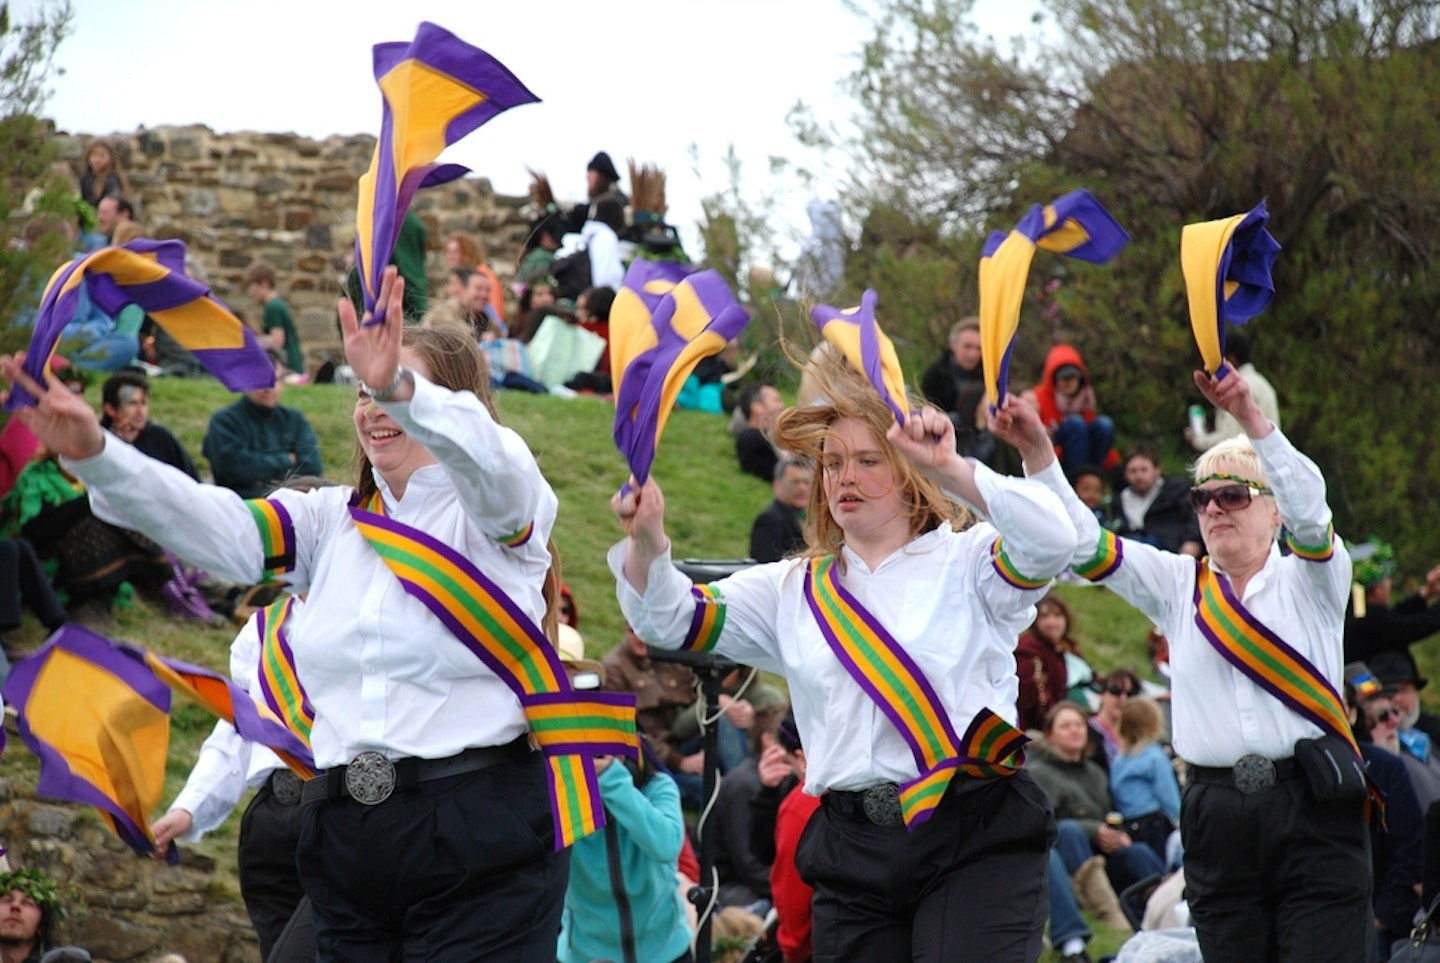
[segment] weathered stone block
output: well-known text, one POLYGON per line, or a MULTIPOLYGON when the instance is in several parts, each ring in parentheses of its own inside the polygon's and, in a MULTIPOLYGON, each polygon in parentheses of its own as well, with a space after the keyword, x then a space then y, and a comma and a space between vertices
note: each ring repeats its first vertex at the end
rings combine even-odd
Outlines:
POLYGON ((312 224, 305 230, 305 241, 306 247, 312 250, 331 250, 333 243, 332 234, 329 226, 324 224, 312 224))
POLYGON ((296 269, 312 273, 318 273, 328 269, 329 259, 319 254, 308 254, 296 259, 295 264, 296 269))
POLYGON ((289 290, 292 293, 309 292, 317 290, 318 286, 314 279, 306 277, 297 277, 290 283, 289 290))
POLYGON ((273 230, 280 227, 280 216, 277 210, 257 210, 249 214, 245 219, 247 225, 253 229, 266 229, 273 230))
POLYGON ((312 212, 306 209, 291 209, 283 211, 283 226, 286 231, 297 231, 304 230, 310 226, 313 217, 312 212))
POLYGON ((251 255, 243 251, 231 249, 224 249, 219 252, 219 263, 222 268, 244 268, 249 266, 254 259, 251 255))
POLYGON ((27 821, 27 831, 31 836, 67 839, 73 835, 73 817, 69 812, 48 808, 37 807, 30 812, 27 821))
POLYGON ((81 917, 74 922, 73 930, 75 942, 89 949, 96 959, 128 960, 148 951, 161 949, 162 930, 154 926, 140 925, 103 913, 94 913, 81 917))
POLYGON ((312 188, 317 191, 343 192, 353 190, 356 186, 358 179, 354 174, 344 171, 329 173, 316 177, 312 184, 312 188))
POLYGON ((278 174, 268 174, 260 178, 254 189, 259 195, 272 195, 288 189, 291 181, 278 174))
POLYGON ((188 216, 199 218, 207 218, 212 217, 220 212, 220 201, 216 191, 206 188, 197 187, 187 192, 182 203, 183 212, 188 216))
POLYGON ((162 137, 151 131, 141 131, 137 138, 138 147, 143 154, 152 158, 157 158, 165 154, 165 143, 162 137))
POLYGON ((171 138, 170 147, 170 156, 177 161, 192 161, 201 158, 201 148, 199 139, 192 135, 176 135, 171 138))

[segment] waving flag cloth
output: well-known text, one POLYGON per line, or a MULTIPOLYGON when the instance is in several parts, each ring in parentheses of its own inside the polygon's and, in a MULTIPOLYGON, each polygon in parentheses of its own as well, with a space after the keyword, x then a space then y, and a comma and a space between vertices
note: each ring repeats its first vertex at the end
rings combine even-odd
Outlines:
POLYGON ((433 163, 441 152, 508 108, 539 101, 503 64, 433 23, 421 22, 413 41, 376 44, 373 49, 373 72, 384 98, 381 130, 369 170, 360 180, 357 213, 356 260, 366 309, 377 313, 372 324, 383 320, 383 306, 377 306, 381 276, 392 255, 404 217, 417 190, 455 180, 470 171, 461 165, 433 163))
POLYGON ((611 372, 615 387, 616 413, 613 435, 618 450, 624 455, 635 479, 642 484, 647 479, 665 424, 683 384, 700 361, 719 352, 747 325, 749 318, 719 274, 712 270, 688 274, 673 282, 669 279, 690 268, 672 263, 636 261, 629 270, 623 288, 624 300, 618 295, 611 311, 611 372))
POLYGON ((865 290, 859 306, 846 309, 838 309, 828 305, 819 305, 812 309, 811 316, 823 337, 843 354, 847 361, 870 382, 895 415, 897 422, 903 424, 908 416, 909 408, 903 373, 893 344, 880 328, 874 317, 878 296, 874 290, 865 290))
MULTIPOLYGON (((72 623, 60 628, 37 653, 17 663, 5 685, 5 699, 16 707, 19 735, 41 763, 37 794, 96 806, 120 838, 139 853, 156 850, 148 819, 162 792, 168 748, 172 688, 184 692, 232 724, 243 738, 268 746, 303 776, 313 775, 313 762, 308 747, 267 708, 259 705, 224 676, 102 637, 72 623)), ((179 858, 173 844, 166 857, 172 864, 179 858)))
POLYGON ((1127 245, 1131 237, 1090 193, 1082 189, 1068 193, 1047 206, 1034 205, 1009 234, 993 231, 984 245, 979 270, 979 307, 982 359, 987 395, 992 408, 1000 403, 1008 388, 1008 369, 1029 270, 1036 247, 1092 263, 1105 264, 1127 245))
MULTIPOLYGON (((113 317, 128 305, 136 304, 195 356, 196 360, 228 388, 238 392, 270 387, 274 382, 274 367, 251 330, 202 284, 184 275, 184 244, 179 241, 135 240, 124 246, 105 248, 62 265, 49 279, 37 316, 24 367, 29 375, 41 384, 50 384, 48 367, 67 324, 77 315, 82 285, 98 308, 113 317)), ((13 387, 5 407, 9 412, 36 401, 18 385, 13 387)))
POLYGON ((1187 291, 1192 329, 1207 372, 1218 377, 1229 371, 1224 361, 1226 323, 1241 325, 1265 309, 1274 296, 1271 269, 1281 247, 1264 227, 1269 216, 1264 200, 1248 213, 1214 221, 1185 225, 1181 238, 1181 264, 1187 291))

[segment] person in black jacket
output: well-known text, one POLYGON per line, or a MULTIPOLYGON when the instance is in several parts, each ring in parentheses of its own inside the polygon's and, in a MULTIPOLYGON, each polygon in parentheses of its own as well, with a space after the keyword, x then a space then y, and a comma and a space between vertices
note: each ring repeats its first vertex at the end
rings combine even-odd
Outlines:
POLYGON ((1364 543, 1350 546, 1354 582, 1364 591, 1353 594, 1346 616, 1344 639, 1346 661, 1368 661, 1382 652, 1406 650, 1411 645, 1440 631, 1440 607, 1428 604, 1440 594, 1440 566, 1433 567, 1426 575, 1424 583, 1417 592, 1391 605, 1395 559, 1393 549, 1384 542, 1373 539, 1364 543))
POLYGON ((813 473, 811 467, 801 459, 787 457, 780 460, 775 468, 772 488, 775 498, 756 518, 752 525, 750 540, 750 557, 760 563, 778 561, 804 546, 803 530, 806 504, 808 504, 813 473))
POLYGON ((924 370, 921 380, 921 390, 925 397, 948 414, 956 430, 957 450, 964 456, 976 458, 992 466, 998 443, 986 428, 985 411, 981 407, 985 392, 978 318, 971 316, 956 322, 949 334, 947 345, 938 359, 924 370))
POLYGON ((183 471, 192 478, 199 481, 199 474, 189 454, 171 432, 148 419, 148 404, 149 384, 146 376, 136 371, 124 370, 109 376, 102 388, 102 426, 147 455, 183 471))
POLYGON ((1145 542, 1168 551, 1200 557, 1201 545, 1198 518, 1189 503, 1189 485, 1184 478, 1162 476, 1158 451, 1152 446, 1138 443, 1128 452, 1123 466, 1127 486, 1114 496, 1112 515, 1116 521, 1116 535, 1145 542))

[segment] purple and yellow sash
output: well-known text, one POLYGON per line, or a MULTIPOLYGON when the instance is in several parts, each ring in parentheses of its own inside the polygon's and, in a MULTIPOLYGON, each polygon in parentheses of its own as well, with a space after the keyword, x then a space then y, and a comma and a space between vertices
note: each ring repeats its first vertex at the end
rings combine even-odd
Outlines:
POLYGON ((286 596, 257 612, 257 627, 260 637, 260 652, 255 676, 258 693, 272 712, 309 746, 314 720, 314 711, 299 680, 284 624, 291 614, 295 600, 293 596, 286 596))
MULTIPOLYGON (((1352 730, 1341 696, 1315 666, 1245 608, 1225 579, 1218 576, 1203 559, 1198 563, 1194 600, 1196 608, 1195 621, 1202 635, 1226 661, 1297 714, 1315 724, 1328 735, 1340 738, 1349 745, 1364 770, 1365 764, 1352 730)), ((1371 798, 1383 815, 1383 800, 1372 782, 1370 788, 1371 798)))
POLYGON ((460 553, 423 532, 385 516, 378 493, 363 507, 353 500, 349 510, 358 528, 409 594, 422 602, 468 649, 513 690, 525 713, 536 741, 546 756, 557 850, 604 825, 604 815, 592 756, 611 754, 638 755, 634 696, 626 693, 578 692, 573 689, 557 652, 541 630, 506 593, 460 553))
POLYGON ((806 600, 829 646, 851 676, 872 699, 907 741, 920 774, 900 787, 901 806, 907 828, 913 829, 932 815, 957 772, 982 778, 1012 775, 1020 766, 1027 737, 988 709, 979 711, 962 737, 958 737, 940 699, 922 671, 879 621, 839 583, 833 555, 809 561, 805 586, 806 600))
POLYGON ((1118 570, 1122 563, 1124 555, 1122 541, 1113 532, 1102 529, 1095 554, 1087 562, 1072 567, 1075 573, 1091 582, 1100 582, 1118 570))

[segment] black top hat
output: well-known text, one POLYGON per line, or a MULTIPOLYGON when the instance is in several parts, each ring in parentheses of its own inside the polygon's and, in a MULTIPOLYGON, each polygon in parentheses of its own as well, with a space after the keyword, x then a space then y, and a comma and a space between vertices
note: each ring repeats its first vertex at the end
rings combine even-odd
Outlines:
POLYGON ((601 150, 591 160, 587 166, 587 171, 595 171, 612 184, 621 181, 620 176, 608 154, 601 150))
POLYGON ((1368 662, 1369 667, 1374 676, 1382 685, 1387 686, 1403 683, 1412 683, 1418 691, 1428 685, 1428 680, 1420 675, 1412 654, 1407 647, 1379 652, 1371 657, 1368 662))

